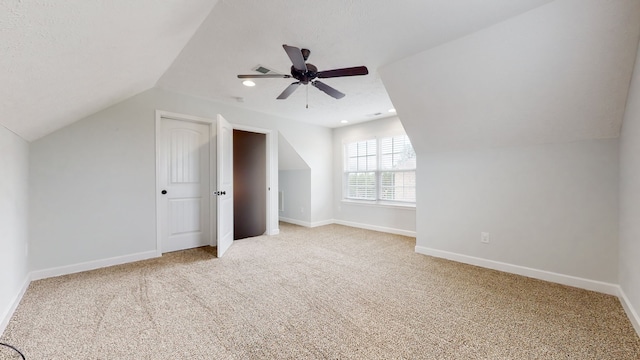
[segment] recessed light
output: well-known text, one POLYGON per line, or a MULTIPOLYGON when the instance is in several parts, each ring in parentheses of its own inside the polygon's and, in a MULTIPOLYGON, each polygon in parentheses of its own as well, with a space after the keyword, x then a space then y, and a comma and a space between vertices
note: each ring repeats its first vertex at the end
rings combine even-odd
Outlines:
POLYGON ((348 123, 348 120, 341 120, 340 123, 344 124, 348 123))
POLYGON ((246 80, 242 82, 242 84, 248 87, 252 87, 256 85, 255 82, 254 82, 250 80, 246 80))
POLYGON ((390 113, 396 113, 396 109, 394 108, 392 108, 387 111, 390 113))

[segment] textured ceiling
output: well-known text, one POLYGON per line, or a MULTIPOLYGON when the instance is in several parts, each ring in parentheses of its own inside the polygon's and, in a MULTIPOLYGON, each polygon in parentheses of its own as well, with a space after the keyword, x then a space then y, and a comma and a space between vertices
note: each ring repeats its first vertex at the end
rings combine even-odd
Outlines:
MULTIPOLYGON (((352 123, 375 119, 370 114, 381 113, 378 117, 388 116, 387 110, 393 106, 377 71, 379 67, 468 34, 545 4, 551 0, 407 0, 399 1, 377 0, 331 0, 327 1, 293 0, 256 1, 252 0, 220 0, 194 36, 173 64, 157 83, 158 87, 231 104, 270 114, 329 127, 340 126, 340 120, 345 119, 352 123), (319 70, 366 65, 371 73, 367 76, 327 79, 322 81, 347 94, 345 98, 336 100, 312 87, 308 87, 308 99, 309 109, 305 109, 307 87, 301 87, 286 100, 275 100, 292 79, 258 79, 254 88, 247 88, 236 78, 237 74, 251 73, 256 65, 262 65, 282 73, 288 73, 291 63, 282 48, 282 44, 311 49, 310 62, 317 66, 319 70)), ((406 69, 407 74, 420 73, 422 69, 406 69)))
POLYGON ((618 136, 638 35, 638 0, 394 0, 276 0, 266 1, 244 0, 109 0, 0 0, 0 123, 26 139, 31 141, 154 86, 300 121, 336 128, 343 118, 353 123, 387 115, 386 111, 393 105, 377 70, 386 68, 385 80, 408 131, 432 144, 465 143, 481 146, 618 136), (259 79, 255 88, 243 87, 235 74, 250 72, 258 64, 286 73, 291 65, 281 44, 306 47, 312 51, 309 61, 321 70, 361 65, 369 67, 369 76, 328 79, 324 81, 348 95, 338 101, 311 87, 308 92, 309 109, 305 109, 307 88, 300 88, 284 102, 274 98, 291 82, 287 79, 259 79))
POLYGON ((26 1, 0 0, 0 45, 2 52, 0 59, 0 123, 27 140, 38 138, 153 86, 174 60, 216 3, 210 0, 32 0, 26 1))

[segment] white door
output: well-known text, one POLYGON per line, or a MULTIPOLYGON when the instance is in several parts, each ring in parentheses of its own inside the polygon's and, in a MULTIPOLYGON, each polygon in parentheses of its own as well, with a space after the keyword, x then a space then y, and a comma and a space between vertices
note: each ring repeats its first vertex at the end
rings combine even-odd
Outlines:
POLYGON ((233 127, 219 114, 217 120, 217 190, 215 193, 217 196, 217 256, 221 257, 231 245, 233 243, 234 235, 233 186, 233 127))
POLYGON ((203 246, 211 244, 210 215, 210 125, 162 118, 158 149, 159 153, 159 177, 158 182, 161 194, 159 201, 159 228, 162 253, 203 246))

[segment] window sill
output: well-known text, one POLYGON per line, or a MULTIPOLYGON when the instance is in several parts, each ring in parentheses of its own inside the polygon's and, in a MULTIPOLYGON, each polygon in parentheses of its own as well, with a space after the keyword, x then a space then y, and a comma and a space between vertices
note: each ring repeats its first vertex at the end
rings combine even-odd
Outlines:
POLYGON ((346 199, 342 199, 341 202, 346 205, 367 206, 372 207, 385 208, 398 209, 415 210, 416 206, 415 203, 403 203, 399 202, 379 201, 356 200, 346 199))

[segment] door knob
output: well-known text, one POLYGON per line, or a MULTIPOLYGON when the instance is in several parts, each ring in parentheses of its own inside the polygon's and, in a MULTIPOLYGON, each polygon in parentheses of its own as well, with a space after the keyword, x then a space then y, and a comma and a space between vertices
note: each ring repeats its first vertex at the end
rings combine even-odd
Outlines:
POLYGON ((167 194, 167 191, 166 190, 162 190, 161 193, 161 194, 165 195, 163 194, 167 194))

